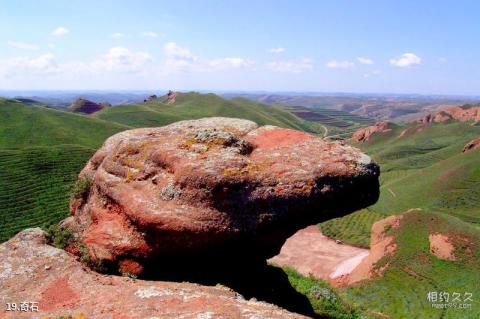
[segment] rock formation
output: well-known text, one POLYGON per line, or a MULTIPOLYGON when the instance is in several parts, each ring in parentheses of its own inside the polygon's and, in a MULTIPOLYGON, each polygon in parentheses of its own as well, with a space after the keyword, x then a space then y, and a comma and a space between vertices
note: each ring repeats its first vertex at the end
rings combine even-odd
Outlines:
POLYGON ((470 106, 464 107, 460 106, 451 107, 445 108, 435 113, 428 114, 423 117, 419 121, 423 123, 430 123, 434 122, 439 123, 446 122, 451 120, 455 120, 463 122, 473 122, 477 123, 480 122, 480 106, 470 106))
POLYGON ((153 318, 183 318, 187 319, 202 318, 306 318, 272 305, 254 300, 247 300, 232 290, 220 285, 208 287, 196 284, 138 280, 125 277, 101 275, 86 268, 70 254, 46 244, 44 232, 38 228, 23 230, 7 242, 0 245, 0 301, 2 305, 0 312, 0 318, 56 318, 72 316, 74 318, 107 318, 120 319, 153 318), (19 310, 22 305, 26 311, 6 311, 6 303, 14 304, 19 310))
POLYGON ((94 102, 88 100, 81 97, 79 97, 68 107, 71 111, 79 113, 92 114, 110 106, 108 103, 104 103, 98 104, 94 102))
POLYGON ((145 100, 144 98, 144 103, 151 102, 149 101, 154 101, 158 99, 158 96, 156 95, 152 95, 148 96, 145 100))
POLYGON ((375 133, 386 132, 391 131, 391 128, 389 123, 385 122, 378 122, 374 124, 374 125, 359 129, 359 130, 355 131, 352 137, 353 140, 357 142, 365 142, 369 140, 371 136, 375 133))
POLYGON ((92 260, 134 269, 139 273, 147 260, 158 257, 164 263, 194 256, 192 260, 264 260, 277 254, 286 239, 303 227, 343 215, 375 203, 379 194, 379 168, 370 158, 354 148, 327 141, 302 132, 270 126, 259 127, 252 121, 226 118, 207 118, 203 119, 178 122, 164 127, 136 129, 122 132, 110 137, 90 160, 80 174, 79 181, 88 186, 70 202, 72 216, 63 222, 63 226, 71 228, 88 249, 92 260))
POLYGON ((163 103, 170 104, 174 104, 176 101, 177 93, 173 91, 170 90, 167 94, 166 98, 163 103))
POLYGON ((480 149, 480 138, 477 138, 469 142, 464 146, 463 151, 464 152, 468 152, 468 151, 480 149))

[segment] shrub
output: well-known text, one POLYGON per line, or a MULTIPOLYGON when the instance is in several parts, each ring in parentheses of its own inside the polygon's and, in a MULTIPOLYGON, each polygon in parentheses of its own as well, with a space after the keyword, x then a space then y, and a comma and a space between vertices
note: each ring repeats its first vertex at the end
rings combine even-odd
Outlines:
POLYGON ((67 228, 63 228, 56 225, 52 225, 48 227, 47 232, 47 243, 54 246, 55 247, 60 249, 64 249, 66 247, 75 240, 72 232, 71 230, 67 228))
POLYGON ((72 197, 77 199, 86 198, 88 194, 93 182, 92 177, 88 176, 84 176, 84 177, 79 178, 75 184, 72 193, 72 197))
POLYGON ((128 272, 124 272, 126 273, 122 273, 122 276, 127 277, 133 279, 137 279, 137 275, 132 274, 128 272))

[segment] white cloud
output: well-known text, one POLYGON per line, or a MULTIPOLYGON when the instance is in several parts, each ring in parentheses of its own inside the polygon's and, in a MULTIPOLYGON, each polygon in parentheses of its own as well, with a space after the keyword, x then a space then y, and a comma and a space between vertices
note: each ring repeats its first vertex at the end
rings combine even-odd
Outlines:
POLYGON ((52 31, 51 35, 56 36, 63 36, 69 33, 70 32, 67 28, 63 27, 60 27, 56 28, 56 29, 52 31))
POLYGON ((26 57, 18 57, 3 61, 0 62, 1 67, 0 71, 8 77, 25 74, 32 75, 41 75, 58 72, 60 67, 56 63, 54 55, 50 54, 45 54, 34 58, 26 57))
POLYGON ((359 63, 364 64, 370 65, 375 63, 374 62, 372 59, 365 57, 358 57, 357 59, 359 63))
POLYGON ((413 53, 403 53, 399 58, 395 59, 390 59, 390 63, 395 66, 404 68, 407 67, 418 65, 420 65, 422 61, 420 57, 419 57, 413 53))
POLYGON ((120 38, 125 36, 125 34, 120 32, 116 32, 111 35, 113 38, 120 38))
POLYGON ((158 34, 154 32, 150 31, 145 31, 147 32, 143 32, 139 34, 140 36, 144 37, 157 38, 158 36, 158 34))
POLYGON ((356 65, 352 62, 348 61, 341 61, 333 60, 328 62, 327 62, 326 66, 329 68, 333 68, 346 69, 352 68, 356 65))
POLYGON ((242 58, 236 57, 230 57, 232 58, 215 59, 210 61, 209 64, 211 67, 223 69, 234 68, 247 68, 252 66, 256 63, 254 61, 242 58))
POLYGON ((368 78, 373 76, 380 75, 382 73, 381 70, 374 70, 374 71, 364 74, 363 77, 368 78))
POLYGON ((441 58, 438 58, 438 62, 440 63, 444 63, 447 62, 447 59, 443 57, 439 57, 441 58))
POLYGON ((180 47, 174 42, 169 42, 165 44, 164 48, 167 58, 166 62, 166 66, 168 69, 173 71, 178 70, 186 71, 188 69, 195 67, 197 60, 198 62, 198 57, 189 50, 185 48, 180 47))
POLYGON ((21 42, 12 41, 8 41, 7 44, 9 47, 18 49, 27 50, 37 50, 38 48, 38 46, 34 44, 27 43, 21 42))
POLYGON ((272 70, 277 72, 294 73, 300 73, 305 71, 309 71, 313 69, 313 59, 305 58, 300 60, 279 61, 275 61, 267 63, 267 67, 272 70))
POLYGON ((119 72, 135 73, 143 71, 144 65, 152 60, 152 58, 148 53, 139 51, 133 51, 129 49, 122 47, 114 47, 109 49, 109 51, 98 59, 94 61, 89 66, 95 70, 101 70, 119 72))
POLYGON ((275 53, 275 54, 284 52, 285 50, 286 49, 282 47, 278 47, 276 48, 272 48, 268 49, 268 52, 271 53, 275 53))
POLYGON ((169 42, 164 45, 164 50, 167 58, 165 64, 165 69, 166 73, 179 71, 186 72, 203 72, 215 70, 236 69, 248 68, 253 66, 256 63, 252 60, 239 57, 231 57, 212 59, 202 59, 200 58, 188 49, 180 46, 174 42, 169 42))

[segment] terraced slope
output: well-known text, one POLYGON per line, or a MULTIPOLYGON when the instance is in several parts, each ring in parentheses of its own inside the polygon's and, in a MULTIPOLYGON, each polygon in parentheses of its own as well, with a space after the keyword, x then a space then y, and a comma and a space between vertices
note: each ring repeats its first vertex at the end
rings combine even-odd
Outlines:
POLYGON ((1 99, 0 104, 0 242, 4 241, 20 230, 32 226, 39 226, 56 223, 68 215, 68 203, 71 189, 78 173, 85 163, 108 136, 129 127, 66 112, 49 109, 39 106, 28 105, 16 100, 9 100, 1 99))
POLYGON ((426 211, 440 212, 455 216, 466 222, 480 226, 480 153, 476 151, 462 153, 463 146, 469 141, 476 137, 480 136, 480 127, 465 123, 454 122, 446 124, 435 124, 402 126, 394 127, 392 131, 373 135, 370 141, 356 145, 379 162, 381 167, 381 193, 379 201, 368 209, 340 219, 331 220, 321 225, 322 231, 328 235, 355 244, 368 245, 369 231, 365 231, 373 221, 380 219, 384 216, 400 213, 411 208, 421 208, 426 211), (356 224, 352 224, 352 220, 356 220, 356 224), (403 131, 404 135, 400 136, 403 131))
POLYGON ((0 149, 0 209, 0 242, 5 241, 19 231, 27 227, 54 224, 69 214, 68 205, 70 191, 78 173, 86 161, 93 154, 94 150, 89 148, 73 145, 62 145, 49 147, 37 147, 13 150, 0 149))
POLYGON ((179 120, 192 119, 213 116, 220 116, 242 118, 251 120, 261 125, 267 124, 307 131, 314 133, 323 133, 323 129, 315 123, 306 121, 280 108, 241 98, 230 100, 224 99, 214 94, 184 93, 178 93, 174 104, 170 105, 163 103, 165 97, 142 104, 121 105, 100 111, 95 116, 100 119, 136 127, 148 127, 165 125, 179 120))
POLYGON ((326 135, 332 138, 343 139, 351 137, 354 131, 362 127, 370 125, 373 123, 373 119, 366 118, 343 111, 331 109, 326 109, 318 108, 316 109, 299 106, 290 106, 285 109, 306 121, 314 122, 326 127, 328 132, 326 135))

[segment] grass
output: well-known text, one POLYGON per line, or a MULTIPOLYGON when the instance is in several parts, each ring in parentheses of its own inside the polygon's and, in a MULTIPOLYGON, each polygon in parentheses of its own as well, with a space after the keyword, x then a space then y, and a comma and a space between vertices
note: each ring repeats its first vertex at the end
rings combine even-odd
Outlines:
POLYGON ((47 226, 58 222, 69 214, 68 205, 72 188, 79 172, 86 162, 93 154, 94 150, 76 145, 62 145, 49 147, 35 147, 16 150, 0 150, 0 242, 6 240, 22 229, 37 226, 47 226))
POLYGON ((363 246, 369 242, 369 229, 372 222, 389 215, 401 213, 411 208, 421 208, 426 211, 442 212, 459 218, 466 222, 480 226, 480 214, 478 208, 480 204, 480 157, 478 151, 462 153, 463 146, 472 139, 480 136, 480 128, 466 123, 453 122, 448 124, 432 124, 425 126, 423 130, 414 134, 399 137, 400 133, 408 127, 396 126, 391 132, 374 135, 369 142, 357 144, 362 150, 373 157, 381 166, 381 180, 380 197, 377 203, 367 209, 339 219, 330 220, 320 224, 320 228, 328 235, 350 243, 363 246))
POLYGON ((376 212, 369 209, 365 209, 353 213, 341 218, 336 218, 320 224, 321 230, 324 235, 341 240, 341 241, 361 247, 368 248, 370 243, 370 230, 373 223, 381 219, 385 218, 385 215, 376 212))
POLYGON ((0 242, 5 241, 19 231, 25 228, 37 226, 49 226, 57 223, 69 214, 68 203, 78 174, 88 160, 108 136, 130 127, 67 112, 50 109, 36 105, 26 104, 16 100, 2 99, 0 105, 0 242))
MULTIPOLYGON (((424 212, 407 214, 400 228, 388 230, 395 238, 399 250, 394 256, 380 261, 390 265, 383 277, 342 289, 333 289, 320 280, 303 277, 290 269, 285 270, 293 286, 308 297, 317 312, 335 318, 382 318, 382 313, 394 318, 478 318, 478 311, 432 309, 425 297, 429 291, 452 291, 473 292, 475 301, 480 293, 478 284, 480 280, 479 257, 480 158, 478 151, 461 153, 464 143, 480 135, 480 126, 452 122, 448 124, 430 124, 420 132, 398 137, 405 127, 397 126, 390 132, 373 136, 369 142, 356 145, 380 163, 382 171, 380 199, 375 205, 342 218, 330 220, 319 225, 325 234, 356 245, 368 246, 371 224, 386 216, 403 212, 410 208, 420 207, 424 212), (449 234, 456 238, 467 236, 472 244, 472 253, 461 253, 462 241, 455 241, 459 253, 457 261, 441 261, 429 253, 428 234, 433 231, 449 234)), ((91 182, 86 180, 74 184, 80 170, 106 138, 119 131, 133 127, 165 125, 175 121, 210 116, 224 116, 246 118, 261 124, 269 124, 323 134, 321 123, 300 118, 282 108, 241 99, 225 100, 212 94, 204 95, 189 93, 179 95, 176 104, 172 106, 156 101, 143 104, 118 106, 103 110, 91 117, 46 108, 39 105, 29 105, 16 100, 0 99, 0 243, 26 227, 53 225, 68 215, 69 196, 85 196, 91 182)), ((354 124, 349 125, 327 126, 331 132, 349 135, 348 129, 366 124, 356 118, 330 112, 322 115, 332 117, 336 121, 354 124)), ((59 238, 56 245, 63 245, 69 235, 52 231, 53 238, 59 238)), ((86 263, 89 255, 84 253, 83 258, 86 263)))
POLYGON ((336 289, 332 288, 328 283, 322 280, 311 277, 306 277, 298 273, 292 269, 286 267, 282 269, 287 275, 290 282, 293 288, 308 298, 315 312, 319 315, 334 319, 356 319, 365 318, 361 309, 345 301, 339 294, 336 289))
POLYGON ((160 126, 181 120, 217 116, 232 117, 252 120, 260 125, 266 125, 266 124, 307 131, 313 133, 323 133, 322 128, 315 124, 301 119, 281 108, 260 103, 241 98, 237 98, 232 100, 227 100, 213 94, 183 93, 179 93, 175 104, 169 105, 162 103, 162 99, 152 101, 142 104, 122 105, 102 110, 95 114, 96 118, 127 125, 135 127, 143 127, 160 126))
POLYGON ((69 214, 68 204, 70 196, 84 196, 90 184, 88 180, 80 180, 75 184, 78 174, 87 161, 108 137, 120 131, 135 127, 152 126, 160 126, 180 120, 214 116, 226 116, 250 119, 260 124, 268 124, 308 131, 314 133, 323 133, 323 129, 314 123, 302 120, 281 108, 243 99, 225 100, 213 94, 186 93, 178 95, 177 102, 173 107, 157 101, 136 105, 124 105, 106 109, 93 116, 87 116, 45 107, 40 104, 12 99, 0 99, 0 242, 6 240, 22 229, 35 226, 49 226, 57 223, 69 214))
POLYGON ((15 100, 5 100, 0 102, 0 149, 20 149, 25 147, 40 146, 48 146, 65 144, 74 145, 79 145, 92 148, 98 148, 106 138, 120 131, 131 128, 117 123, 111 123, 97 119, 93 119, 87 116, 47 108, 28 105, 15 100))
MULTIPOLYGON (((387 229, 389 235, 393 235, 398 248, 395 256, 382 258, 377 265, 389 265, 383 277, 375 278, 338 291, 347 303, 363 305, 371 312, 384 314, 391 318, 478 318, 480 314, 480 303, 474 299, 471 309, 433 309, 426 297, 428 292, 470 292, 475 296, 480 294, 480 253, 479 249, 480 229, 480 156, 478 151, 462 153, 463 146, 472 139, 480 136, 480 128, 466 123, 451 122, 447 124, 430 124, 418 132, 400 137, 400 133, 408 127, 401 126, 394 127, 393 131, 373 136, 369 142, 355 145, 381 163, 381 192, 378 202, 368 208, 341 218, 330 220, 318 225, 326 235, 354 245, 368 246, 371 226, 376 221, 393 214, 400 214, 411 208, 421 208, 422 212, 411 212, 406 214, 399 229, 387 229), (446 234, 455 239, 457 261, 440 260, 430 253, 428 235, 437 232, 446 234), (469 237, 472 253, 465 253, 465 243, 457 238, 469 237)), ((413 123, 409 128, 418 128, 413 123)))
POLYGON ((480 272, 478 266, 480 262, 480 231, 473 226, 454 217, 443 214, 420 212, 413 212, 405 214, 400 227, 391 231, 398 249, 393 256, 384 258, 381 262, 389 265, 383 276, 372 280, 364 281, 349 288, 340 289, 340 293, 349 303, 360 304, 371 311, 385 314, 392 318, 416 318, 420 319, 451 318, 478 318, 480 311, 480 303, 478 298, 473 298, 472 309, 449 309, 445 310, 433 308, 427 298, 428 292, 447 292, 451 295, 455 292, 460 292, 463 296, 465 292, 478 296, 480 292, 480 287, 478 283, 480 279, 480 272), (456 261, 441 260, 430 253, 428 236, 432 232, 446 234, 452 238, 457 238, 454 242, 456 261), (462 247, 465 243, 458 238, 468 238, 471 252, 467 253, 462 247))
POLYGON ((327 127, 328 132, 327 136, 338 139, 343 139, 350 138, 353 133, 358 129, 372 124, 374 120, 338 110, 317 108, 309 108, 297 106, 290 106, 285 109, 305 120, 327 127))

